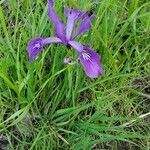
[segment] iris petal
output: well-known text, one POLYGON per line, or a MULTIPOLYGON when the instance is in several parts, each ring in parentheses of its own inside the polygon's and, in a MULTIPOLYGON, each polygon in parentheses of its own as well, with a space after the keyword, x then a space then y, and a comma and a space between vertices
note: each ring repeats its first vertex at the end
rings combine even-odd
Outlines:
POLYGON ((88 47, 84 47, 84 51, 79 54, 79 58, 82 65, 87 76, 91 78, 96 78, 103 74, 104 72, 100 63, 100 56, 95 52, 89 48, 88 47))
POLYGON ((91 22, 94 17, 95 16, 89 16, 87 15, 82 21, 79 26, 74 37, 73 38, 73 39, 77 37, 79 35, 87 31, 91 28, 91 22))
POLYGON ((80 52, 79 53, 83 51, 84 46, 78 42, 74 41, 70 41, 69 44, 76 50, 78 51, 76 52, 80 52))
POLYGON ((65 7, 64 11, 65 11, 66 16, 68 17, 67 22, 66 33, 66 37, 68 41, 71 40, 72 36, 72 34, 76 21, 84 17, 86 13, 87 12, 83 12, 76 9, 69 10, 69 8, 65 7))
POLYGON ((35 59, 40 52, 41 52, 45 45, 53 43, 61 43, 62 41, 58 38, 52 37, 54 38, 44 38, 38 37, 40 38, 35 38, 30 40, 28 44, 27 49, 29 56, 29 60, 31 61, 35 59))
POLYGON ((81 44, 75 41, 70 41, 69 44, 75 49, 76 49, 79 55, 79 58, 82 65, 87 76, 89 76, 91 78, 96 78, 103 74, 104 72, 102 68, 102 65, 100 63, 100 56, 95 52, 88 47, 81 44))
POLYGON ((53 0, 47 0, 48 4, 48 13, 49 17, 54 24, 55 26, 55 32, 58 38, 60 38, 65 45, 67 45, 67 43, 65 33, 65 24, 60 20, 55 11, 53 7, 53 0))

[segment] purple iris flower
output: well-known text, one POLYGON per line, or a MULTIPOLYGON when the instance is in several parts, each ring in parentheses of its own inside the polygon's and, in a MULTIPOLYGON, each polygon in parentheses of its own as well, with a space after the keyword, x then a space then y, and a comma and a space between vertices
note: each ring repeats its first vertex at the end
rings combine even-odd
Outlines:
POLYGON ((100 62, 100 56, 95 52, 87 46, 81 44, 75 41, 75 38, 81 34, 87 31, 91 28, 91 23, 93 16, 88 14, 87 12, 83 12, 79 10, 75 9, 70 10, 69 8, 65 7, 64 11, 67 17, 67 21, 66 25, 62 22, 56 14, 56 13, 53 7, 53 0, 47 0, 48 4, 48 15, 52 22, 53 22, 55 29, 55 33, 57 37, 44 38, 40 37, 32 39, 30 41, 28 44, 27 50, 29 54, 29 60, 31 61, 35 59, 37 55, 41 52, 45 45, 53 43, 60 43, 65 45, 66 46, 70 46, 74 48, 78 53, 79 59, 83 67, 86 74, 91 78, 96 78, 104 73, 101 65, 100 62), (75 34, 74 32, 74 28, 77 21, 79 21, 80 19, 80 23, 78 28, 77 28, 75 34))

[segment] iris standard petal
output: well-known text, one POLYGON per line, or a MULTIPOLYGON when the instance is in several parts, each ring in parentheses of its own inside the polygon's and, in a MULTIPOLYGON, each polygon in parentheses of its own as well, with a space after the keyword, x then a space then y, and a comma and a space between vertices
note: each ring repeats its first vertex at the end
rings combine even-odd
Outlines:
POLYGON ((91 22, 94 17, 92 14, 92 16, 88 16, 88 14, 82 21, 79 26, 74 37, 72 38, 74 39, 79 35, 82 33, 86 32, 87 31, 91 28, 92 23, 91 22))
POLYGON ((51 38, 44 38, 38 37, 40 38, 35 38, 30 40, 28 44, 27 49, 29 56, 29 60, 31 61, 35 59, 37 55, 41 52, 45 45, 53 43, 62 43, 62 41, 58 38, 53 37, 51 38))
POLYGON ((49 17, 54 24, 55 28, 55 32, 58 38, 60 38, 65 45, 67 45, 67 42, 65 34, 65 24, 60 20, 55 11, 53 7, 53 0, 47 0, 48 4, 48 11, 49 17))
POLYGON ((64 10, 67 17, 68 17, 67 20, 66 35, 66 37, 68 41, 71 40, 72 36, 72 34, 76 21, 82 18, 83 18, 86 13, 87 12, 83 12, 76 9, 69 10, 66 6, 65 9, 66 10, 64 10))

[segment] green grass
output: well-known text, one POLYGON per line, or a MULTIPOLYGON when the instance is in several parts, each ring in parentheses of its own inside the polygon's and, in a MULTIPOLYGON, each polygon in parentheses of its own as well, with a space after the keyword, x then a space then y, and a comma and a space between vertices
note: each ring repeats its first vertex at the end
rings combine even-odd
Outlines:
MULTIPOLYGON (((93 21, 93 25, 91 30, 77 39, 80 42, 88 44, 100 54, 105 74, 97 79, 89 79, 84 73, 80 64, 69 66, 63 64, 63 59, 67 54, 67 48, 61 45, 48 45, 34 62, 28 62, 28 55, 26 49, 28 41, 32 38, 39 36, 48 37, 54 35, 52 23, 48 20, 47 11, 46 0, 7 0, 9 1, 0 0, 0 149, 7 149, 22 150, 26 149, 37 150, 54 150, 58 149, 89 150, 100 150, 104 149, 121 150, 138 150, 136 149, 146 150, 150 149, 149 138, 150 124, 149 120, 150 100, 150 61, 150 55, 149 51, 150 47, 150 4, 148 0, 134 0, 130 1, 124 0, 85 0, 69 0, 68 5, 65 0, 60 0, 55 3, 55 8, 61 18, 65 20, 63 12, 63 7, 67 5, 88 11, 92 9, 96 15, 96 19, 93 21)), ((69 55, 75 55, 73 49, 69 55)))

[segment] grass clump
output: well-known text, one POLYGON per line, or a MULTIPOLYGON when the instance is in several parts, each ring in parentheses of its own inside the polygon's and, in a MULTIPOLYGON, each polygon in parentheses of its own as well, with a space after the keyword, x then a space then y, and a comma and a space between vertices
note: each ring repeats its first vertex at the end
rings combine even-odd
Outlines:
POLYGON ((29 39, 42 35, 46 37, 53 35, 53 27, 47 16, 47 12, 46 1, 38 0, 36 2, 32 0, 11 0, 5 1, 1 0, 0 3, 0 149, 50 149, 48 150, 59 149, 87 150, 90 149, 112 149, 116 150, 125 149, 131 150, 138 149, 149 150, 149 125, 150 75, 149 61, 150 37, 150 12, 149 14, 150 3, 145 0, 141 1, 137 0, 128 1, 122 0, 123 1, 114 0, 86 1, 85 7, 82 0, 78 1, 69 0, 69 4, 65 1, 59 1, 55 3, 55 7, 60 16, 63 16, 62 9, 64 5, 69 5, 69 7, 75 7, 89 11, 90 9, 96 14, 96 18, 93 23, 92 30, 77 40, 87 43, 95 49, 100 54, 105 72, 105 75, 97 79, 88 79, 85 75, 80 65, 67 66, 63 64, 63 59, 66 54, 66 47, 54 45, 47 46, 40 56, 34 62, 28 62, 28 58, 26 49, 29 39))

